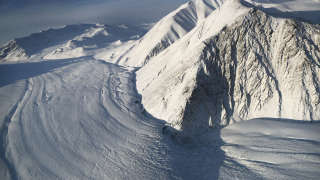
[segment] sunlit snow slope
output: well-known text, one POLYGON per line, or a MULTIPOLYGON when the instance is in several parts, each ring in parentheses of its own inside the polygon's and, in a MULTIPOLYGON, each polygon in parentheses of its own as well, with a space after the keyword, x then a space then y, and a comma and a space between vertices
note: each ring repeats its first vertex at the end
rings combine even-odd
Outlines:
POLYGON ((132 66, 141 66, 147 63, 149 59, 155 56, 175 42, 189 32, 206 18, 213 11, 219 7, 223 0, 192 0, 182 5, 177 9, 169 14, 154 25, 151 30, 136 43, 134 48, 128 52, 125 56, 122 57, 120 63, 132 66))
POLYGON ((88 57, 75 59, 55 60, 36 62, 24 62, 5 64, 0 64, 1 133, 2 139, 0 169, 2 179, 40 179, 191 179, 288 179, 315 179, 319 176, 320 158, 319 123, 299 123, 288 120, 277 121, 272 119, 258 120, 253 120, 234 125, 222 130, 211 130, 204 134, 193 138, 186 138, 177 136, 175 130, 169 128, 163 129, 164 121, 155 119, 146 113, 140 103, 140 98, 135 89, 135 79, 134 72, 130 69, 101 61, 88 57))
POLYGON ((41 59, 60 59, 73 58, 91 55, 95 56, 99 59, 104 59, 110 62, 117 62, 120 57, 128 50, 139 37, 145 33, 147 27, 143 26, 139 27, 128 26, 124 25, 112 26, 96 24, 77 24, 75 25, 69 25, 58 28, 51 28, 47 30, 32 34, 29 36, 15 39, 10 41, 2 47, 0 47, 0 61, 9 61, 41 59))
POLYGON ((145 32, 145 27, 90 25, 73 25, 44 31, 11 41, 0 49, 0 179, 180 179, 244 179, 319 179, 320 159, 320 113, 320 50, 320 28, 316 13, 306 19, 302 17, 311 12, 317 12, 320 2, 313 0, 306 1, 298 0, 285 1, 263 0, 195 0, 182 6, 159 22, 143 38, 137 39, 145 32), (136 68, 120 65, 143 66, 136 68))
MULTIPOLYGON (((148 63, 137 71, 137 87, 142 96, 142 102, 147 110, 157 118, 165 119, 175 127, 187 133, 194 134, 200 133, 213 126, 224 126, 237 121, 262 117, 285 118, 311 121, 320 119, 320 26, 301 19, 290 18, 281 16, 250 6, 242 1, 228 0, 206 18, 182 38, 156 56, 150 59, 148 63)), ((314 6, 320 7, 320 3, 313 2, 314 6)), ((272 2, 259 1, 268 4, 272 2)), ((308 8, 304 12, 309 13, 308 8)))
POLYGON ((2 114, 1 118, 3 126, 2 135, 5 139, 3 150, 1 155, 10 166, 13 177, 25 179, 87 179, 91 178, 98 179, 149 179, 156 177, 166 179, 169 172, 164 149, 160 132, 162 122, 150 118, 148 119, 141 114, 142 110, 139 97, 135 91, 135 83, 134 74, 126 68, 88 58, 46 61, 29 63, 24 62, 16 64, 0 64, 1 80, 1 108, 2 114))

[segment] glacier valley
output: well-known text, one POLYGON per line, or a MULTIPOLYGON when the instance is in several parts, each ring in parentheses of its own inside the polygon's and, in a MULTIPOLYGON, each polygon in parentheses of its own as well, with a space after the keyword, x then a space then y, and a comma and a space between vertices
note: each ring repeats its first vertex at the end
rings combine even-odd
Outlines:
POLYGON ((13 39, 0 48, 0 179, 184 179, 320 179, 320 0, 291 0, 279 2, 272 0, 191 0, 169 14, 153 25, 126 25, 78 24, 45 30, 26 37, 13 39))

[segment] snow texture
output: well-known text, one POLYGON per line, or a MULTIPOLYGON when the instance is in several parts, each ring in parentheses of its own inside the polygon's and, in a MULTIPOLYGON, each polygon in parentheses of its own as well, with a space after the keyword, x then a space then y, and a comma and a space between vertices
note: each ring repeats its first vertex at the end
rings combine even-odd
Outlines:
POLYGON ((317 14, 320 2, 315 0, 293 0, 280 2, 271 0, 195 0, 183 5, 160 21, 143 37, 139 39, 146 31, 146 27, 94 25, 87 24, 67 26, 48 30, 10 41, 0 49, 0 179, 281 179, 318 179, 320 166, 320 136, 320 27, 317 14))
POLYGON ((154 118, 144 110, 140 103, 141 99, 135 90, 135 82, 134 69, 128 68, 97 60, 90 57, 34 62, 4 63, 0 64, 1 79, 0 83, 1 115, 1 133, 2 139, 0 168, 1 177, 8 179, 185 179, 268 179, 317 179, 319 175, 320 159, 319 122, 314 123, 280 119, 257 119, 238 123, 227 127, 221 130, 213 129, 194 137, 178 136, 179 132, 165 125, 163 121, 154 118))

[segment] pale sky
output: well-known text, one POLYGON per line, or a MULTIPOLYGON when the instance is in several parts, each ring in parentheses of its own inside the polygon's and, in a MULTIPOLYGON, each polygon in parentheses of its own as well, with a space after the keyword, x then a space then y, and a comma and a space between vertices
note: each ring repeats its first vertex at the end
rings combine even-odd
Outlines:
POLYGON ((154 22, 156 21, 178 7, 180 5, 188 0, 0 0, 0 45, 11 39, 28 35, 31 33, 52 27, 62 26, 67 24, 90 23, 117 24, 138 24, 154 22))

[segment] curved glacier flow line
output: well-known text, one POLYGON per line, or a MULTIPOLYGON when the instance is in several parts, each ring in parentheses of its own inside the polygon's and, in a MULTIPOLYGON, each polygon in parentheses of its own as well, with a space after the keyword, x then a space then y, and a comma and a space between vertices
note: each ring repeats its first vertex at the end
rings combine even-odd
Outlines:
POLYGON ((14 105, 6 116, 4 120, 3 124, 1 128, 1 135, 0 142, 2 147, 0 148, 1 158, 5 163, 9 171, 11 177, 14 179, 16 178, 16 174, 14 166, 6 156, 6 148, 9 142, 8 133, 9 126, 10 124, 14 119, 14 118, 23 107, 26 100, 29 98, 32 91, 32 80, 26 80, 25 83, 25 87, 24 91, 22 95, 18 100, 16 104, 14 105))
POLYGON ((18 102, 10 117, 11 122, 8 127, 7 140, 5 157, 11 166, 16 179, 20 178, 29 179, 74 178, 96 179, 115 178, 152 179, 155 175, 167 179, 170 173, 169 159, 163 155, 167 146, 162 139, 160 130, 163 122, 147 118, 141 113, 141 107, 139 103, 139 98, 134 89, 134 73, 123 67, 88 58, 80 62, 68 64, 62 67, 28 78, 28 85, 23 97, 18 102))

